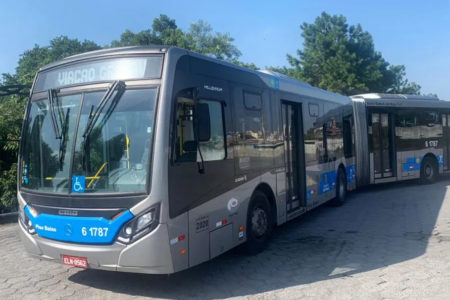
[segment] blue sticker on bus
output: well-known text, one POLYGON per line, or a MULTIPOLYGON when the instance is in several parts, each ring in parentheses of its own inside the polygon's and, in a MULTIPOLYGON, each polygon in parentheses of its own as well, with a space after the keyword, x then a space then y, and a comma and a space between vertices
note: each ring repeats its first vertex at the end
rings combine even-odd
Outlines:
POLYGON ((323 173, 321 176, 321 181, 319 187, 319 194, 323 194, 330 191, 334 190, 336 187, 336 182, 337 172, 335 171, 331 171, 329 172, 323 173))
POLYGON ((35 228, 36 232, 39 236, 55 240, 68 242, 92 244, 109 244, 113 243, 118 232, 124 224, 135 216, 128 210, 125 211, 112 220, 106 219, 102 217, 88 217, 66 216, 44 214, 40 214, 35 217, 31 214, 29 206, 25 206, 25 212, 35 228))
POLYGON ((351 183, 355 181, 356 175, 356 170, 355 165, 350 165, 346 167, 347 183, 351 183))
POLYGON ((75 175, 72 178, 72 192, 77 193, 84 193, 85 191, 85 176, 81 176, 75 175))
POLYGON ((402 164, 402 170, 406 172, 411 171, 419 171, 422 159, 422 157, 414 158, 416 157, 408 157, 410 158, 406 158, 406 162, 402 164))

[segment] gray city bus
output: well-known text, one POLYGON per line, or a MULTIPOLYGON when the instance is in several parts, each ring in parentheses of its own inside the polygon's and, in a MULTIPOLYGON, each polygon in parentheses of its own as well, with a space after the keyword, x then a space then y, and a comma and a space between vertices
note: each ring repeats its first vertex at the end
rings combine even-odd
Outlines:
POLYGON ((450 122, 450 102, 441 100, 437 98, 418 95, 371 94, 351 96, 354 106, 354 117, 356 125, 356 164, 358 186, 362 185, 382 183, 413 179, 420 179, 424 183, 430 183, 435 181, 438 175, 450 171, 450 122))
POLYGON ((338 205, 344 201, 347 191, 356 188, 355 135, 352 102, 350 98, 325 91, 270 71, 254 71, 174 47, 131 47, 102 50, 74 56, 46 66, 39 70, 32 88, 23 126, 18 175, 19 220, 21 236, 28 252, 38 257, 79 267, 145 273, 173 273, 207 261, 240 244, 247 252, 256 253, 266 245, 273 227, 284 223, 330 200, 338 205))

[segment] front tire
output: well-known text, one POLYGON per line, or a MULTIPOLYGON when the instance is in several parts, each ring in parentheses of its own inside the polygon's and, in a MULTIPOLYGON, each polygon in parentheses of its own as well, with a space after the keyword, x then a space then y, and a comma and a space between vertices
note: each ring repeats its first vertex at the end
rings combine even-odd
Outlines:
POLYGON ((435 182, 437 178, 438 173, 437 160, 431 157, 426 157, 422 160, 420 175, 421 173, 421 182, 424 184, 430 184, 435 182))
POLYGON ((259 253, 266 248, 271 236, 273 225, 273 217, 267 196, 262 191, 255 191, 250 201, 247 214, 247 227, 246 231, 247 235, 247 240, 244 248, 246 253, 252 255, 259 253))

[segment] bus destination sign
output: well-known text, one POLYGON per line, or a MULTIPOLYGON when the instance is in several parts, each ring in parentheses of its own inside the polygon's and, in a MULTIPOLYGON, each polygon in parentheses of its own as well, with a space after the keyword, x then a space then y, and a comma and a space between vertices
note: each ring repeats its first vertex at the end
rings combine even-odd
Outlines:
POLYGON ((153 56, 151 57, 142 57, 122 58, 106 59, 76 64, 71 65, 66 67, 58 68, 39 74, 35 87, 36 92, 70 85, 104 81, 119 80, 146 79, 160 78, 162 66, 162 56, 153 56))

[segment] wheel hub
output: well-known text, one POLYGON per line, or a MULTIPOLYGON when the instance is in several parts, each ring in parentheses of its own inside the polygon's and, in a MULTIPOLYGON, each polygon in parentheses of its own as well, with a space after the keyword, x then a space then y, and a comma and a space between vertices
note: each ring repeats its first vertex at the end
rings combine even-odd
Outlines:
POLYGON ((264 235, 266 232, 268 228, 268 220, 266 212, 262 209, 258 207, 253 210, 252 217, 252 230, 256 237, 260 237, 264 235))
POLYGON ((433 171, 431 166, 430 165, 426 165, 425 170, 425 174, 427 177, 431 177, 433 175, 433 171))
POLYGON ((344 183, 342 179, 339 186, 339 195, 342 200, 344 198, 345 190, 344 183))

